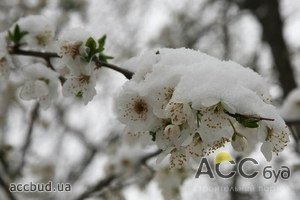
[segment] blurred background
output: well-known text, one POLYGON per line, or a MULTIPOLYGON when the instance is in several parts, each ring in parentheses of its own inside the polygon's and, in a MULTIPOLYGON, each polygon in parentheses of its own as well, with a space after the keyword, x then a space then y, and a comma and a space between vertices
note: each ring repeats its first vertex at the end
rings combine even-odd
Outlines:
MULTIPOLYGON (((130 199, 226 199, 237 200, 260 199, 299 199, 300 191, 300 146, 298 142, 300 134, 300 97, 287 102, 299 115, 299 119, 286 120, 292 130, 291 143, 286 150, 270 163, 266 163, 258 149, 247 156, 255 158, 260 164, 260 172, 267 164, 278 170, 283 164, 291 169, 291 177, 287 180, 280 180, 276 183, 261 176, 250 180, 236 176, 231 179, 209 179, 205 177, 195 178, 196 169, 179 171, 173 174, 168 171, 166 166, 156 166, 152 147, 134 147, 129 143, 124 145, 123 125, 118 122, 114 113, 114 98, 126 80, 122 75, 108 69, 102 69, 98 72, 97 94, 87 106, 70 99, 62 98, 51 108, 45 111, 38 109, 35 102, 22 102, 18 96, 18 88, 20 81, 18 77, 12 77, 8 85, 0 89, 0 200, 40 199, 44 200, 65 199, 110 199, 115 200, 130 199), (71 183, 72 192, 34 193, 9 193, 7 187, 11 182, 25 183, 38 182, 71 183), (139 158, 139 166, 131 166, 130 161, 139 158), (239 188, 230 191, 230 187, 239 188)), ((184 47, 201 51, 221 59, 235 61, 254 70, 267 79, 270 84, 270 92, 274 100, 274 104, 280 110, 289 93, 297 87, 300 80, 300 1, 290 0, 191 0, 187 1, 177 0, 91 0, 0 0, 0 32, 5 31, 21 17, 33 14, 45 15, 57 25, 57 34, 69 27, 83 27, 97 37, 107 34, 106 53, 115 57, 111 62, 120 66, 126 60, 146 50, 161 47, 179 48, 184 47)), ((21 67, 36 60, 32 58, 19 58, 14 60, 15 65, 21 67)), ((237 161, 241 157, 232 153, 237 161)))

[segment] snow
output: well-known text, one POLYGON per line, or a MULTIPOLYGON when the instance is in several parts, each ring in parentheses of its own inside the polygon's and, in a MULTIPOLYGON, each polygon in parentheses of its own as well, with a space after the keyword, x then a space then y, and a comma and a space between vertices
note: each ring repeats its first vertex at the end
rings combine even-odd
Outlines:
POLYGON ((268 91, 269 86, 265 79, 252 70, 244 67, 232 61, 222 61, 198 51, 183 48, 177 49, 170 49, 165 48, 148 51, 127 61, 124 66, 135 73, 132 79, 124 84, 116 103, 118 115, 121 122, 127 125, 126 129, 144 132, 155 133, 157 137, 156 144, 165 151, 164 155, 171 154, 170 162, 183 166, 182 158, 186 157, 186 145, 190 143, 196 145, 203 142, 208 154, 231 140, 237 134, 241 136, 240 140, 244 141, 244 151, 249 151, 246 136, 236 133, 234 128, 238 123, 237 118, 232 117, 233 114, 263 118, 269 118, 265 121, 260 119, 257 134, 261 134, 260 141, 264 144, 268 143, 269 148, 262 147, 263 153, 269 161, 274 153, 281 152, 289 141, 289 131, 276 109, 271 103, 271 97, 268 91), (177 142, 171 142, 175 139, 168 136, 170 124, 180 126, 171 135, 177 138, 177 142), (196 133, 200 133, 201 139, 196 141, 191 140, 196 133))

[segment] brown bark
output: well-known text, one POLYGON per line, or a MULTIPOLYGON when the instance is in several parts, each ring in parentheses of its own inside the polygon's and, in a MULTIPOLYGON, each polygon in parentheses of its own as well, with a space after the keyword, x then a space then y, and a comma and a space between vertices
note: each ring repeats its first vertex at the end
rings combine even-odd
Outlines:
POLYGON ((262 27, 263 38, 270 46, 275 67, 278 72, 278 78, 283 90, 283 97, 286 97, 288 93, 292 90, 297 87, 293 72, 293 68, 290 59, 288 49, 286 43, 284 39, 283 32, 284 25, 280 13, 280 8, 278 0, 233 0, 241 8, 250 10, 260 23, 262 27))

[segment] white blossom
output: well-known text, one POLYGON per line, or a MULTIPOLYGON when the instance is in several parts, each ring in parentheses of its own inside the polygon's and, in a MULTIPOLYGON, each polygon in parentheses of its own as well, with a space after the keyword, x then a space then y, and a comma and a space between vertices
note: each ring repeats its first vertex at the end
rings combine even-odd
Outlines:
POLYGON ((166 107, 165 109, 166 113, 166 116, 170 118, 172 123, 172 124, 179 125, 186 123, 191 116, 192 115, 190 106, 189 105, 189 104, 181 102, 176 102, 170 101, 166 107))
POLYGON ((86 105, 90 101, 91 101, 96 94, 96 88, 95 90, 96 82, 96 77, 91 64, 83 62, 73 62, 75 63, 70 63, 68 66, 70 70, 70 72, 64 84, 63 85, 62 92, 65 97, 76 97, 83 100, 84 104, 86 105))
POLYGON ((222 61, 199 52, 183 49, 160 49, 146 52, 128 61, 123 65, 136 73, 132 79, 126 82, 116 103, 118 118, 130 129, 149 133, 157 146, 162 152, 157 159, 158 163, 168 156, 172 167, 183 167, 191 158, 197 161, 202 157, 210 154, 230 142, 235 150, 244 153, 249 153, 259 142, 263 143, 263 154, 266 154, 268 145, 272 145, 271 152, 278 153, 283 150, 287 143, 289 131, 276 109, 271 103, 271 99, 268 90, 268 85, 264 79, 252 70, 231 61, 222 61), (268 127, 273 130, 272 134, 264 127, 268 127))
POLYGON ((221 104, 217 104, 209 107, 203 107, 198 111, 200 116, 198 117, 200 118, 199 131, 201 137, 204 142, 211 142, 219 139, 223 137, 230 138, 232 137, 232 130, 230 126, 229 119, 230 119, 228 115, 224 112, 224 109, 221 104))
POLYGON ((183 168, 187 162, 188 160, 187 154, 186 153, 186 149, 182 147, 180 148, 174 148, 170 153, 171 155, 169 159, 170 161, 170 168, 183 168))
POLYGON ((43 48, 50 47, 52 44, 54 40, 55 32, 55 27, 53 23, 53 22, 48 21, 50 20, 44 16, 40 15, 31 15, 20 19, 12 26, 11 30, 12 32, 16 25, 20 25, 19 26, 22 32, 23 31, 29 32, 23 38, 20 42, 21 43, 26 43, 26 45, 31 47, 40 49, 43 48))
POLYGON ((261 142, 263 142, 262 147, 261 145, 261 150, 267 161, 270 161, 272 158, 273 153, 276 153, 274 154, 278 155, 278 153, 283 151, 289 141, 289 130, 286 126, 282 129, 275 129, 278 127, 274 127, 270 128, 267 124, 267 126, 262 126, 261 130, 259 133, 259 137, 258 137, 261 142))
POLYGON ((60 55, 61 56, 63 61, 67 64, 70 62, 79 61, 84 55, 86 50, 85 43, 90 36, 90 34, 83 29, 81 28, 72 28, 64 31, 57 41, 57 49, 58 55, 60 55))
MULTIPOLYGON (((249 128, 245 127, 242 125, 238 123, 235 123, 234 126, 236 130, 240 135, 240 137, 244 138, 245 139, 238 138, 241 140, 242 144, 238 144, 238 143, 235 145, 239 145, 240 147, 244 147, 243 148, 242 154, 243 153, 247 154, 252 152, 255 148, 257 144, 258 138, 258 130, 255 128, 249 128)), ((237 142, 239 142, 238 140, 237 142)))
POLYGON ((159 148, 165 150, 170 147, 177 148, 181 146, 190 135, 190 130, 186 129, 181 129, 178 125, 170 124, 163 129, 160 129, 163 131, 157 131, 156 134, 156 143, 159 148))
POLYGON ((47 109, 51 104, 57 97, 58 79, 58 75, 43 64, 39 63, 38 63, 27 66, 24 66, 23 73, 25 77, 25 82, 21 89, 20 94, 20 98, 24 100, 38 100, 42 108, 47 109))

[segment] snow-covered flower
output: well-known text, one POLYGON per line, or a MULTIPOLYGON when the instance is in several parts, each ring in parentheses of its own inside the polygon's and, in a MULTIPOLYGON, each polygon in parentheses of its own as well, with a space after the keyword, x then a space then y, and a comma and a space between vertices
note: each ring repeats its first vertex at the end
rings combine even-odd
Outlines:
POLYGON ((271 100, 267 84, 264 79, 252 70, 231 61, 222 61, 199 52, 183 49, 162 49, 146 52, 139 56, 131 59, 124 65, 135 72, 135 76, 124 85, 116 104, 118 117, 126 126, 126 128, 149 133, 157 146, 162 152, 157 159, 157 163, 170 155, 170 166, 183 166, 191 158, 197 161, 202 157, 210 154, 230 142, 235 150, 244 153, 250 152, 258 142, 263 142, 262 150, 264 154, 282 151, 288 141, 289 130, 285 128, 286 126, 275 107, 270 104, 271 100), (274 131, 271 135, 269 130, 262 127, 268 127, 274 131), (259 129, 264 134, 259 134, 259 129))
POLYGON ((165 110, 171 99, 173 94, 174 88, 173 86, 169 86, 161 85, 161 87, 157 87, 153 88, 153 91, 151 91, 152 94, 153 95, 149 96, 149 102, 153 108, 153 113, 154 111, 155 115, 161 118, 166 118, 166 114, 165 110))
POLYGON ((62 92, 65 97, 77 97, 83 100, 84 104, 86 105, 90 101, 91 101, 96 94, 96 88, 95 90, 96 82, 96 78, 95 74, 93 70, 92 64, 87 63, 83 62, 75 62, 73 63, 69 63, 68 67, 69 67, 70 71, 69 75, 68 75, 66 80, 63 85, 62 92))
POLYGON ((54 40, 55 32, 55 27, 53 23, 48 20, 45 16, 39 15, 32 15, 19 19, 12 27, 13 30, 17 24, 20 27, 21 31, 26 31, 28 34, 25 35, 20 42, 21 43, 25 43, 29 46, 33 48, 39 48, 37 49, 48 47, 51 45, 54 40))
POLYGON ((38 100, 42 108, 47 109, 51 104, 57 97, 58 79, 58 75, 53 71, 46 67, 44 64, 40 63, 36 63, 25 67, 24 66, 23 73, 25 77, 25 82, 21 89, 19 97, 24 100, 38 100))

